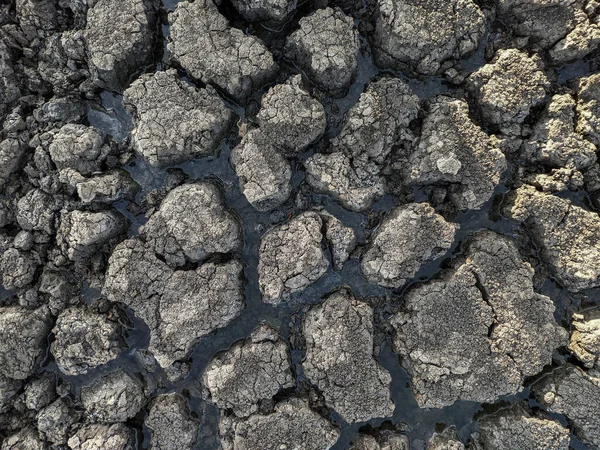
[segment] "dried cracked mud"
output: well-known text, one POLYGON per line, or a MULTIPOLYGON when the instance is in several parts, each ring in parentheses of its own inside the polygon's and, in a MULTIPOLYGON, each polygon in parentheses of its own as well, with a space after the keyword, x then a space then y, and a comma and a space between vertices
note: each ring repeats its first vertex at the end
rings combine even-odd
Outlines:
POLYGON ((3 0, 0 9, 0 450, 600 450, 600 1, 591 0, 3 0))

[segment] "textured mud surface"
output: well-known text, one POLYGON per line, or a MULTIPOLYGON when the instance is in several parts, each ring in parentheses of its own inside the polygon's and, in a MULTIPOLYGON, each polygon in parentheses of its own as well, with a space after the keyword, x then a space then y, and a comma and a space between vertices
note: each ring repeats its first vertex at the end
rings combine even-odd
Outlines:
POLYGON ((0 4, 0 450, 218 450, 495 450, 600 449, 600 216, 600 3, 592 0, 134 0, 7 0, 0 4))

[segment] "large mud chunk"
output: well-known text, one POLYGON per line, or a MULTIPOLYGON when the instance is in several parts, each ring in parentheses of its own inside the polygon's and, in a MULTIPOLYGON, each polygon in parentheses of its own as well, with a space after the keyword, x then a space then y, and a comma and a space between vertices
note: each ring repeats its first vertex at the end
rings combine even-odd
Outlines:
POLYGON ((289 161, 274 146, 271 141, 266 139, 261 129, 255 129, 246 134, 240 143, 231 152, 230 161, 239 179, 241 191, 249 202, 257 211, 264 212, 274 209, 282 205, 289 198, 292 188, 291 182, 292 170, 289 161))
POLYGON ((25 162, 25 157, 27 153, 27 147, 19 138, 8 137, 0 142, 0 192, 3 192, 3 188, 11 176, 21 170, 25 162))
POLYGON ((105 136, 103 132, 92 127, 76 124, 66 124, 55 134, 49 147, 49 152, 53 162, 59 170, 71 168, 84 175, 89 175, 94 172, 101 170, 103 162, 110 151, 110 147, 105 144, 105 136))
POLYGON ((79 307, 66 309, 60 313, 53 329, 55 339, 51 345, 51 352, 54 357, 59 368, 63 373, 73 376, 83 374, 118 357, 120 353, 127 348, 121 334, 122 330, 118 322, 110 319, 106 314, 96 313, 84 308, 79 307))
POLYGON ((79 179, 73 184, 83 205, 98 203, 110 204, 120 200, 133 200, 140 187, 125 170, 118 169, 100 175, 85 179, 79 179))
MULTIPOLYGON (((89 58, 89 53, 86 60, 86 44, 83 32, 79 29, 73 29, 70 24, 69 29, 50 35, 43 43, 38 55, 37 70, 38 76, 43 80, 54 95, 68 97, 73 95, 77 97, 78 92, 87 91, 97 87, 100 83, 91 81, 98 75, 93 66, 86 63, 89 58), (92 77, 89 76, 92 71, 92 77)), ((69 13, 73 12, 66 8, 62 10, 69 13)), ((81 15, 86 16, 86 12, 81 15)), ((68 20, 72 21, 70 16, 68 20)))
POLYGON ((303 327, 303 332, 306 343, 306 358, 302 364, 305 374, 323 393, 327 405, 336 411, 348 422, 364 422, 376 418, 392 416, 394 409, 394 405, 390 398, 390 390, 391 376, 376 360, 373 353, 373 309, 368 305, 355 299, 352 293, 343 290, 329 296, 323 304, 313 307, 307 314, 303 327))
POLYGON ((440 257, 449 249, 453 242, 456 229, 456 225, 446 222, 442 216, 438 215, 432 207, 425 203, 415 203, 398 207, 388 214, 374 234, 369 248, 363 257, 361 264, 362 273, 369 281, 388 287, 401 287, 406 281, 414 276, 422 265, 440 257))
POLYGON ((325 223, 326 229, 325 235, 331 252, 333 266, 335 270, 341 270, 350 257, 350 255, 357 245, 357 236, 356 232, 353 228, 345 226, 338 218, 326 211, 320 214, 325 223))
POLYGON ((546 49, 550 48, 569 33, 576 25, 575 11, 576 7, 574 0, 495 0, 499 15, 516 36, 529 38, 529 43, 538 48, 546 49))
POLYGON ((98 422, 102 423, 123 422, 134 417, 139 412, 146 402, 146 397, 141 386, 140 382, 121 369, 119 369, 97 379, 91 384, 82 388, 81 395, 81 399, 88 422, 98 422))
POLYGON ((60 204, 48 194, 40 189, 32 189, 18 200, 17 205, 16 218, 19 225, 23 230, 30 231, 39 231, 49 235, 53 235, 55 223, 56 213, 60 208, 60 204))
POLYGON ((26 426, 16 433, 6 438, 2 443, 1 450, 44 450, 46 446, 40 437, 37 429, 32 426, 26 426))
POLYGON ((31 410, 39 411, 55 399, 57 395, 56 390, 56 375, 51 372, 45 372, 38 378, 33 380, 26 385, 23 399, 26 407, 31 410))
POLYGON ((84 102, 78 99, 56 95, 37 108, 33 113, 34 118, 39 122, 47 125, 58 126, 68 123, 81 121, 85 117, 86 110, 84 102))
POLYGON ((358 52, 359 48, 358 35, 351 17, 347 16, 338 8, 324 8, 317 11, 299 21, 300 28, 291 34, 287 39, 285 48, 287 56, 293 60, 309 77, 319 88, 336 96, 342 96, 356 76, 358 65, 358 52))
POLYGON ((151 441, 152 448, 158 450, 191 450, 196 443, 199 425, 198 421, 192 418, 186 400, 179 394, 159 395, 152 403, 147 417, 144 423, 151 431, 152 436, 151 441))
POLYGON ((579 88, 577 96, 577 116, 578 120, 577 125, 577 131, 597 146, 600 146, 600 74, 595 74, 579 80, 579 88))
POLYGON ((155 46, 157 2, 153 0, 99 0, 87 11, 87 23, 84 33, 84 37, 89 55, 89 63, 92 70, 103 86, 110 90, 121 91, 128 86, 131 77, 153 63, 155 46))
POLYGON ((458 400, 490 402, 501 396, 521 391, 524 378, 538 374, 545 365, 551 363, 553 350, 566 343, 566 332, 554 320, 554 305, 551 299, 534 292, 532 280, 534 272, 530 265, 521 260, 516 246, 510 239, 486 230, 475 235, 468 244, 465 257, 454 264, 454 268, 443 277, 418 286, 407 293, 405 309, 396 315, 392 321, 395 328, 394 350, 401 355, 404 366, 412 377, 414 394, 421 407, 444 407, 458 400))
POLYGON ((570 291, 575 292, 593 287, 600 286, 600 242, 598 238, 600 231, 600 217, 595 213, 574 205, 568 200, 539 192, 531 186, 524 186, 509 194, 505 203, 504 214, 523 223, 531 233, 544 261, 559 281, 570 291))
POLYGON ((318 153, 308 158, 305 164, 307 175, 307 182, 318 192, 330 194, 344 206, 353 211, 363 211, 371 207, 374 202, 385 194, 385 182, 378 174, 373 174, 355 165, 352 159, 342 152, 335 152, 330 154, 318 153))
POLYGON ((600 309, 595 308, 585 311, 580 314, 573 314, 572 329, 569 345, 569 350, 583 363, 586 368, 593 368, 600 369, 600 309))
POLYGON ((237 417, 245 417, 258 412, 260 403, 264 401, 270 401, 279 391, 296 386, 291 370, 291 363, 288 347, 284 340, 280 338, 278 331, 268 325, 264 324, 256 329, 247 340, 236 343, 228 350, 219 354, 211 360, 204 373, 202 380, 210 395, 210 400, 223 410, 231 409, 237 417))
POLYGON ((73 261, 79 262, 83 262, 90 258, 101 248, 125 233, 127 226, 127 221, 119 212, 110 210, 94 212, 76 210, 62 215, 60 225, 57 232, 57 243, 63 254, 73 261))
POLYGON ((410 450, 410 442, 409 437, 405 434, 398 433, 391 430, 380 430, 375 435, 367 434, 359 434, 352 444, 349 450, 410 450))
POLYGON ((201 338, 217 329, 225 326, 240 315, 244 305, 242 278, 243 267, 238 261, 232 261, 224 264, 206 263, 194 271, 175 271, 167 283, 159 307, 159 339, 155 342, 151 342, 149 349, 154 353, 161 366, 166 367, 176 361, 187 357, 201 338))
POLYGON ((0 414, 4 414, 10 411, 12 408, 14 400, 21 391, 23 387, 23 382, 20 380, 16 380, 12 379, 0 374, 0 414))
POLYGON ((52 325, 52 318, 47 308, 42 307, 35 310, 31 310, 16 306, 0 307, 0 374, 13 379, 23 380, 35 373, 46 354, 47 341, 52 325))
POLYGON ((427 450, 465 450, 465 446, 460 440, 457 434, 456 428, 455 426, 451 426, 446 428, 440 433, 434 433, 432 437, 429 440, 427 446, 427 450))
POLYGON ((396 78, 385 78, 370 83, 357 102, 348 112, 340 132, 332 141, 332 148, 343 153, 365 165, 369 163, 383 164, 394 147, 406 142, 411 143, 414 138, 409 128, 410 122, 417 118, 420 108, 420 99, 404 81, 396 78))
POLYGON ((36 417, 38 430, 45 440, 57 444, 66 444, 68 435, 73 426, 78 422, 80 415, 66 404, 64 400, 59 398, 55 401, 41 410, 36 417))
POLYGON ((171 190, 162 202, 157 212, 151 216, 149 220, 142 230, 145 235, 147 243, 172 266, 183 266, 186 261, 193 262, 199 262, 209 255, 217 253, 224 254, 240 250, 242 245, 242 230, 239 221, 228 208, 223 195, 217 186, 209 182, 202 182, 193 184, 186 184, 171 190))
POLYGON ((292 293, 299 292, 319 279, 328 270, 329 262, 325 253, 322 248, 323 235, 322 230, 323 223, 321 217, 315 212, 305 212, 287 223, 271 230, 264 235, 260 243, 258 270, 259 276, 259 285, 263 300, 268 303, 275 304, 288 299, 292 293))
POLYGON ((485 16, 473 0, 427 0, 423 1, 411 0, 378 0, 379 14, 373 39, 373 43, 377 64, 383 67, 401 70, 407 66, 418 73, 427 74, 435 74, 476 50, 486 30, 485 16))
POLYGON ((458 210, 478 209, 491 198, 494 190, 507 166, 503 153, 494 146, 489 136, 470 120, 468 106, 463 100, 455 100, 445 97, 438 97, 430 106, 430 110, 423 123, 420 142, 409 158, 406 173, 407 183, 415 185, 450 184, 449 193, 450 199, 458 210))
POLYGON ((549 58, 553 65, 558 66, 566 64, 583 58, 596 50, 600 47, 600 27, 593 11, 597 6, 595 3, 587 2, 582 10, 580 8, 581 2, 573 2, 572 6, 573 10, 574 24, 574 28, 570 31, 568 35, 555 44, 548 53, 549 58))
POLYGON ((576 103, 572 96, 568 94, 554 96, 538 122, 534 127, 532 135, 523 144, 523 156, 533 163, 540 163, 551 168, 558 168, 571 165, 578 169, 584 169, 594 164, 597 159, 595 146, 575 131, 576 115, 576 103))
POLYGON ((19 0, 15 2, 16 10, 16 15, 18 19, 20 27, 29 39, 33 39, 39 35, 40 37, 49 35, 59 27, 59 20, 64 19, 59 12, 56 2, 45 0, 19 0))
POLYGON ((268 22, 281 23, 287 20, 296 9, 298 5, 297 0, 232 0, 232 3, 242 16, 248 20, 253 21, 259 20, 268 22))
POLYGON ((256 414, 244 419, 239 420, 222 416, 220 427, 220 433, 222 437, 222 450, 232 450, 258 449, 265 450, 298 449, 309 450, 329 450, 336 442, 340 435, 339 429, 312 410, 305 401, 297 398, 291 398, 276 405, 273 413, 266 415, 256 414))
POLYGON ((587 373, 577 367, 567 364, 548 375, 539 382, 533 385, 532 389, 537 400, 551 412, 565 415, 573 426, 574 434, 585 443, 594 448, 600 447, 600 378, 597 373, 587 373))
POLYGON ((132 110, 136 127, 131 131, 134 148, 152 165, 161 167, 178 164, 199 157, 213 154, 228 131, 233 121, 234 114, 224 103, 212 87, 199 89, 180 79, 175 70, 143 75, 134 82, 124 93, 124 101, 132 110))
POLYGON ((273 78, 277 70, 277 66, 271 54, 258 38, 245 34, 240 30, 230 27, 227 19, 220 14, 212 0, 197 0, 193 2, 181 1, 174 12, 169 14, 170 38, 168 49, 173 59, 177 62, 193 77, 205 83, 219 86, 238 101, 243 102, 251 94, 273 78))
POLYGON ((8 113, 13 103, 21 97, 21 88, 17 72, 16 71, 14 53, 10 50, 10 46, 4 41, 0 41, 0 121, 4 120, 6 113, 8 113))
POLYGON ((79 429, 68 441, 69 448, 73 450, 134 450, 136 445, 136 435, 134 430, 121 423, 111 425, 95 424, 88 424, 79 429))
POLYGON ((331 142, 330 154, 315 154, 306 161, 307 181, 317 191, 330 194, 347 208, 356 211, 366 210, 385 193, 385 183, 381 173, 393 148, 411 145, 415 138, 409 128, 410 122, 417 117, 420 107, 420 101, 407 84, 400 79, 384 78, 369 85, 356 104, 348 112, 339 134, 331 142))
POLYGON ((327 125, 325 110, 322 104, 311 96, 302 86, 302 78, 300 74, 287 79, 286 83, 273 86, 263 97, 257 119, 261 132, 275 148, 285 154, 292 156, 303 151, 324 133, 327 125))
MULTIPOLYGON (((150 249, 139 239, 130 239, 124 241, 116 247, 111 256, 106 274, 106 279, 103 292, 110 301, 129 303, 138 310, 137 314, 148 317, 152 317, 156 306, 164 290, 165 286, 173 271, 162 261, 155 257, 154 252, 150 249)), ((152 319, 153 325, 156 326, 156 320, 152 319)))
POLYGON ((504 409, 492 415, 483 417, 480 421, 478 430, 472 438, 472 450, 503 450, 508 448, 516 450, 568 450, 570 442, 569 430, 561 425, 558 421, 552 419, 548 416, 542 414, 538 416, 534 415, 532 410, 525 404, 518 403, 508 409, 504 409))
POLYGON ((167 368, 177 361, 188 357, 200 338, 226 325, 239 316, 244 306, 242 273, 243 269, 242 264, 235 260, 224 263, 207 263, 200 266, 195 270, 173 270, 165 263, 157 258, 153 250, 138 239, 129 239, 117 246, 110 259, 103 292, 111 301, 125 303, 133 309, 136 315, 146 322, 150 329, 150 340, 149 349, 163 368, 167 368))
POLYGON ((535 55, 530 57, 516 49, 499 50, 493 62, 487 64, 471 75, 468 80, 468 85, 474 96, 483 117, 490 124, 499 128, 522 124, 529 114, 532 108, 539 105, 544 101, 549 82, 543 71, 543 65, 539 57, 535 55))
POLYGON ((25 288, 34 280, 37 267, 37 263, 35 258, 30 253, 21 251, 15 248, 9 248, 0 255, 0 274, 3 287, 8 290, 25 288))

